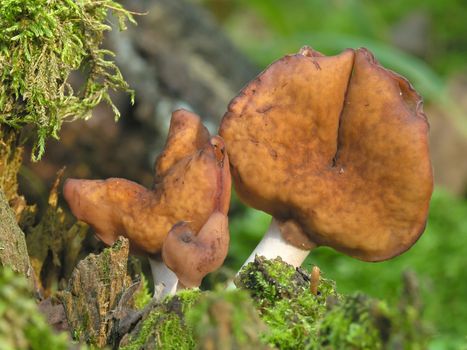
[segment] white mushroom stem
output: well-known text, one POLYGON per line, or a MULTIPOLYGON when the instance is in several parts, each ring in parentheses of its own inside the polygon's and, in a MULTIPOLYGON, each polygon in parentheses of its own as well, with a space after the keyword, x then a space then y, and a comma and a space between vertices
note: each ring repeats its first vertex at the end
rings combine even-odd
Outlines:
POLYGON ((174 295, 177 289, 179 282, 178 278, 172 270, 170 270, 160 258, 149 258, 152 273, 154 282, 154 297, 158 300, 162 300, 165 296, 170 295, 174 295))
POLYGON ((249 263, 254 261, 256 255, 263 256, 269 259, 274 259, 279 256, 287 263, 295 267, 299 267, 307 257, 310 251, 298 248, 290 244, 282 238, 282 235, 277 221, 273 218, 268 230, 260 242, 243 265, 242 268, 249 263))

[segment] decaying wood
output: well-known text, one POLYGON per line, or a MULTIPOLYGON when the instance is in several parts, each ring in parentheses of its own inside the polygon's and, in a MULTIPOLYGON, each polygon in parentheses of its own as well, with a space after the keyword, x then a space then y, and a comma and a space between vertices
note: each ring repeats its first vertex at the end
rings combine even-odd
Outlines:
POLYGON ((130 309, 133 300, 128 295, 127 290, 131 289, 131 280, 127 273, 127 264, 129 248, 128 240, 121 238, 110 248, 106 249, 99 255, 91 254, 79 263, 72 275, 67 289, 59 294, 61 300, 64 306, 69 325, 75 338, 81 342, 85 342, 102 347, 110 341, 115 320, 113 316, 115 310, 124 308, 120 302, 124 301, 130 309))

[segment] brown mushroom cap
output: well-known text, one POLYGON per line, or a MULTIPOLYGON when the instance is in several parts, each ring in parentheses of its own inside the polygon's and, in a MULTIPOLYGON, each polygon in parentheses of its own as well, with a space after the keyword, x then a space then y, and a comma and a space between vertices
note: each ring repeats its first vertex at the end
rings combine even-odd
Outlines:
POLYGON ((105 180, 82 180, 68 179, 64 187, 64 195, 74 215, 92 226, 99 238, 107 244, 112 244, 121 234, 129 239, 132 251, 154 254, 160 252, 164 241, 168 233, 176 223, 184 220, 194 234, 200 231, 214 212, 227 213, 230 199, 230 176, 227 157, 224 153, 223 139, 216 136, 211 138, 199 119, 195 114, 183 110, 179 110, 173 113, 169 134, 165 149, 156 162, 156 178, 154 190, 149 190, 136 183, 123 179, 113 178, 105 180))
POLYGON ((428 124, 422 109, 422 100, 406 79, 380 66, 367 49, 347 50, 336 56, 327 57, 305 46, 299 54, 286 56, 272 64, 233 99, 223 119, 219 133, 224 138, 229 155, 234 185, 241 199, 251 206, 269 213, 282 222, 283 237, 297 247, 310 248, 316 245, 329 246, 362 260, 375 261, 385 260, 403 252, 412 246, 424 230, 433 183, 428 144, 428 124))

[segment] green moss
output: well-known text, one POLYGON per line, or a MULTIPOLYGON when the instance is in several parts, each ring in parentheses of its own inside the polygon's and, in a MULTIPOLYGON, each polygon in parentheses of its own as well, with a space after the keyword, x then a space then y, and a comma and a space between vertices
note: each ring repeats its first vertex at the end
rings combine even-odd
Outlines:
POLYGON ((265 347, 260 341, 260 334, 267 329, 260 319, 252 300, 247 292, 240 290, 226 291, 202 292, 188 289, 181 291, 174 296, 167 297, 162 304, 155 305, 151 311, 126 340, 124 339, 120 345, 120 349, 127 350, 133 350, 146 348, 169 349, 179 349, 188 350, 198 348, 232 349, 236 348, 247 349, 264 349, 265 347))
POLYGON ((254 262, 247 265, 241 272, 237 281, 238 285, 249 290, 259 308, 261 317, 268 327, 268 331, 262 333, 262 342, 283 349, 309 348, 318 341, 318 321, 324 317, 328 307, 328 300, 337 301, 340 297, 336 292, 334 282, 320 277, 318 295, 313 295, 310 291, 310 281, 308 273, 285 263, 279 258, 272 260, 268 260, 258 256, 254 262))
POLYGON ((275 303, 274 307, 267 308, 262 312, 261 317, 268 326, 269 331, 262 334, 262 340, 266 343, 281 349, 289 349, 308 348, 317 341, 318 335, 318 321, 323 317, 326 312, 326 303, 320 300, 310 293, 306 294, 304 293, 294 300, 283 299, 275 303))
POLYGON ((186 328, 182 323, 179 316, 174 314, 167 313, 160 311, 154 311, 147 317, 142 326, 137 337, 130 342, 132 343, 119 348, 122 350, 139 350, 145 348, 145 345, 152 344, 149 340, 154 341, 157 349, 180 349, 182 350, 194 348, 194 343, 192 338, 188 336, 190 332, 187 332, 186 328))
POLYGON ((328 312, 324 316, 319 322, 317 329, 318 337, 313 347, 315 349, 361 349, 376 350, 383 348, 383 341, 388 341, 385 333, 388 329, 391 321, 387 312, 387 308, 384 303, 369 298, 361 294, 357 294, 345 298, 328 312), (379 324, 382 329, 377 329, 379 324))
MULTIPOLYGON (((103 250, 102 255, 103 256, 102 263, 101 278, 105 285, 106 284, 110 284, 110 275, 111 267, 110 269, 111 259, 111 253, 114 248, 114 246, 113 246, 103 250)), ((117 251, 119 250, 118 248, 117 251)))
POLYGON ((141 277, 140 284, 137 291, 135 292, 134 297, 135 307, 139 310, 143 309, 151 300, 152 296, 149 289, 148 282, 148 281, 144 275, 145 274, 140 274, 141 277))
MULTIPOLYGON (((273 260, 269 260, 257 255, 255 261, 245 266, 237 277, 235 282, 238 287, 248 290, 257 303, 259 307, 264 308, 274 306, 277 301, 285 299, 294 299, 304 294, 309 295, 309 274, 300 269, 298 270, 292 266, 284 263, 280 257, 273 260)), ((336 295, 334 282, 321 278, 320 283, 320 293, 319 300, 323 300, 330 295, 336 295)))
POLYGON ((44 349, 57 350, 64 350, 68 349, 68 340, 66 333, 55 334, 39 312, 33 298, 29 294, 26 280, 22 276, 16 275, 10 270, 6 269, 0 269, 0 348, 3 350, 21 350, 25 349, 38 350, 44 349))
POLYGON ((133 20, 130 13, 119 4, 111 0, 104 0, 97 2, 90 0, 1 0, 0 5, 0 80, 0 122, 15 128, 31 125, 36 131, 36 140, 33 155, 33 159, 39 159, 44 152, 45 142, 48 137, 58 138, 58 133, 64 120, 89 117, 92 109, 102 101, 109 103, 118 119, 119 113, 110 99, 109 90, 119 90, 130 91, 119 70, 112 59, 113 53, 101 48, 104 32, 112 29, 106 22, 107 12, 111 11, 118 18, 121 30, 125 28, 125 19, 133 20), (70 74, 81 68, 85 74, 85 83, 75 91, 70 84, 70 74))
POLYGON ((152 348, 172 350, 179 349, 184 350, 193 349, 195 345, 192 332, 189 326, 184 322, 184 314, 196 301, 200 295, 200 290, 185 290, 180 292, 176 295, 167 297, 162 304, 156 305, 153 309, 138 326, 136 330, 130 335, 128 340, 119 348, 122 350, 137 350, 145 348, 152 348))
POLYGON ((186 313, 199 299, 202 294, 202 292, 198 289, 185 289, 178 292, 177 293, 175 297, 169 296, 166 301, 167 303, 171 302, 172 298, 179 301, 179 305, 182 313, 186 313))
POLYGON ((159 331, 159 334, 157 346, 158 349, 177 350, 185 350, 192 349, 196 346, 189 330, 187 332, 187 327, 177 315, 173 314, 169 314, 169 315, 161 317, 158 327, 159 331))
POLYGON ((422 349, 425 341, 423 336, 413 336, 421 331, 418 319, 414 319, 409 312, 410 308, 389 308, 386 303, 360 294, 348 296, 337 293, 334 281, 320 277, 317 296, 311 293, 309 273, 286 264, 279 259, 268 260, 258 256, 254 262, 247 265, 240 273, 236 281, 237 285, 248 290, 253 298, 261 318, 268 328, 261 333, 261 342, 280 349, 365 349, 398 348, 422 349))

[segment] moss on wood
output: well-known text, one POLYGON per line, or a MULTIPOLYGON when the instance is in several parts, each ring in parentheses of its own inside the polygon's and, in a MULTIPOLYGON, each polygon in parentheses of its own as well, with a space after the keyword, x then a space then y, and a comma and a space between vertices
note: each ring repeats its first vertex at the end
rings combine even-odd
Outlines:
POLYGON ((262 335, 263 342, 280 349, 371 349, 394 348, 423 348, 427 338, 420 331, 418 321, 410 320, 402 310, 391 308, 385 303, 361 294, 345 295, 337 293, 334 282, 320 277, 317 296, 311 293, 309 273, 286 264, 279 258, 271 261, 258 256, 254 262, 247 265, 241 272, 236 281, 239 287, 249 290, 261 317, 268 328, 262 335), (416 338, 411 336, 416 328, 420 336, 416 338))
MULTIPOLYGON (((424 343, 421 337, 414 339, 412 330, 419 329, 415 322, 397 308, 391 308, 384 302, 359 294, 347 296, 337 293, 334 282, 320 277, 317 296, 310 292, 310 275, 304 270, 296 269, 279 259, 271 260, 259 257, 243 269, 237 279, 238 289, 228 291, 220 290, 202 292, 198 290, 183 290, 159 303, 152 299, 142 311, 134 308, 134 291, 127 283, 116 283, 109 291, 108 283, 123 276, 122 262, 126 259, 126 241, 121 241, 117 246, 107 250, 97 257, 91 256, 78 267, 66 296, 62 298, 76 338, 101 347, 105 345, 124 350, 149 349, 205 349, 372 349, 395 348, 423 348, 424 343), (122 305, 134 310, 122 312, 122 305), (125 250, 125 254, 118 253, 118 249, 125 250), (120 272, 115 276, 115 268, 120 272), (90 276, 96 276, 91 282, 90 276)), ((139 293, 146 293, 144 288, 139 293)))
POLYGON ((132 330, 121 339, 119 349, 124 350, 151 349, 182 350, 194 349, 195 345, 192 330, 186 323, 185 318, 185 314, 198 299, 201 294, 199 290, 185 290, 180 292, 176 295, 167 297, 163 302, 157 303, 153 300, 142 313, 144 315, 132 330))
POLYGON ((111 247, 106 249, 99 255, 91 254, 79 263, 72 275, 67 290, 58 294, 65 308, 66 315, 74 338, 79 341, 102 347, 112 342, 114 325, 116 318, 112 314, 123 307, 134 308, 133 299, 125 292, 131 289, 131 280, 127 273, 127 263, 129 248, 128 240, 121 238, 111 247))

